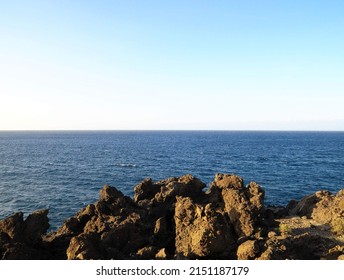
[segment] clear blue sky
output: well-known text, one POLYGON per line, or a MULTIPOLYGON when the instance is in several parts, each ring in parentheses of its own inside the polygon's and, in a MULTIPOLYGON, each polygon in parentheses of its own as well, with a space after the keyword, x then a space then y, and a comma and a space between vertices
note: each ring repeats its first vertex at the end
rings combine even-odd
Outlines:
POLYGON ((339 0, 287 1, 244 1, 195 1, 57 1, 0 1, 0 130, 34 129, 225 129, 330 130, 344 130, 344 1, 339 0))

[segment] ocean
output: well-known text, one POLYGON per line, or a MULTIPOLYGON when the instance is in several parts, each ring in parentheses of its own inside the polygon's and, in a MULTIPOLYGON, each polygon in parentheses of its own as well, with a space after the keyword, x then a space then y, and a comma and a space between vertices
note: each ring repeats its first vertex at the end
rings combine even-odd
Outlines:
POLYGON ((215 173, 234 173, 244 178, 245 182, 255 181, 266 190, 265 204, 286 205, 290 199, 299 199, 318 190, 328 190, 335 193, 344 187, 344 132, 289 132, 233 131, 96 131, 68 132, 4 132, 0 133, 0 220, 18 211, 22 211, 26 215, 37 209, 48 208, 51 229, 55 229, 84 206, 97 200, 100 188, 105 184, 115 186, 126 195, 133 196, 133 187, 145 178, 151 177, 154 181, 190 173, 209 185, 213 180, 215 173))

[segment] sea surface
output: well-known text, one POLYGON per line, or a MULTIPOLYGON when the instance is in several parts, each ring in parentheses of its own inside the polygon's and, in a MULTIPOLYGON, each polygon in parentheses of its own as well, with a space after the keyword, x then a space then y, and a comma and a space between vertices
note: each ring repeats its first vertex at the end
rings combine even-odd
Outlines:
POLYGON ((318 190, 325 189, 335 193, 344 187, 344 132, 277 132, 229 131, 130 131, 90 132, 0 132, 0 220, 18 211, 22 211, 26 215, 37 209, 48 208, 51 228, 56 229, 64 220, 73 215, 84 206, 97 200, 100 188, 106 183, 116 187, 126 195, 133 196, 133 187, 145 178, 151 177, 154 181, 190 173, 209 185, 217 172, 234 173, 244 178, 245 182, 255 181, 266 190, 266 204, 285 205, 291 199, 299 199, 318 190))

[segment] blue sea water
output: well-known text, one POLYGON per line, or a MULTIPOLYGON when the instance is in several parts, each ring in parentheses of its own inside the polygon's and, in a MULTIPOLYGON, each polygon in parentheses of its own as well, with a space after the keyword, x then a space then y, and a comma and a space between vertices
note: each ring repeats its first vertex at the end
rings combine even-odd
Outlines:
POLYGON ((61 225, 64 220, 73 215, 84 206, 97 200, 100 188, 105 184, 114 185, 125 194, 133 196, 133 187, 146 177, 151 177, 154 181, 190 173, 209 185, 217 172, 234 173, 244 178, 245 182, 255 181, 266 189, 266 204, 284 205, 291 199, 297 199, 321 189, 326 189, 335 193, 344 187, 344 132, 294 132, 176 131, 114 131, 112 132, 0 132, 0 219, 19 211, 23 211, 25 215, 37 209, 48 208, 52 230, 61 225))

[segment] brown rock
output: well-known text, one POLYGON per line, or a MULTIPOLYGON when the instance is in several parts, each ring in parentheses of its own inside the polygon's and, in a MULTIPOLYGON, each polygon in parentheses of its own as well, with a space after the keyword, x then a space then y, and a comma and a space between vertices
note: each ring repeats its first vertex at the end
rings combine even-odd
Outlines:
POLYGON ((42 210, 38 210, 29 215, 25 221, 24 225, 24 229, 23 233, 25 237, 26 242, 29 244, 34 244, 40 241, 43 234, 46 234, 46 232, 50 226, 48 216, 47 216, 49 211, 46 209, 42 210))
POLYGON ((255 228, 258 228, 258 224, 262 224, 264 208, 263 204, 264 192, 262 188, 257 183, 251 182, 245 189, 243 179, 236 175, 224 174, 216 174, 216 175, 208 194, 221 192, 221 198, 224 204, 224 208, 231 222, 234 226, 234 228, 239 237, 248 237, 254 235, 255 231, 255 228))
POLYGON ((5 246, 4 246, 3 250, 4 250, 2 258, 4 260, 32 260, 49 259, 49 255, 37 249, 32 248, 27 245, 23 243, 17 242, 13 242, 15 243, 10 243, 5 246))
POLYGON ((279 241, 276 237, 272 237, 272 238, 266 240, 266 241, 263 246, 261 255, 255 259, 262 260, 283 260, 288 258, 287 255, 287 250, 286 246, 279 241))
POLYGON ((66 252, 68 260, 79 260, 100 259, 104 258, 104 254, 102 254, 99 250, 99 246, 97 243, 97 238, 91 235, 81 234, 77 236, 72 238, 66 252))
POLYGON ((0 221, 0 232, 6 233, 9 237, 15 241, 19 241, 23 240, 24 236, 23 235, 24 226, 23 214, 22 212, 18 212, 11 216, 0 221))
POLYGON ((211 208, 211 205, 203 206, 198 204, 194 204, 190 197, 177 197, 175 212, 176 238, 175 243, 176 249, 176 253, 188 258, 192 258, 227 257, 232 254, 235 247, 235 240, 231 233, 232 230, 229 221, 222 215, 211 208))
POLYGON ((157 236, 163 236, 167 234, 168 234, 168 229, 167 222, 165 218, 166 217, 161 217, 155 222, 154 235, 157 236))
POLYGON ((190 197, 196 199, 203 194, 202 190, 206 185, 199 180, 195 177, 189 174, 180 177, 174 178, 170 178, 166 180, 158 182, 158 184, 163 184, 160 190, 160 192, 156 194, 154 198, 157 203, 165 203, 170 201, 175 202, 176 195, 177 196, 190 197))
POLYGON ((264 203, 265 191, 255 182, 250 182, 250 183, 247 187, 247 192, 252 210, 253 211, 261 212, 264 208, 264 203))
POLYGON ((156 252, 155 259, 159 259, 163 260, 161 259, 167 259, 168 257, 168 253, 167 255, 166 250, 167 249, 163 248, 159 250, 157 254, 156 252))
POLYGON ((283 242, 288 249, 288 254, 290 259, 313 260, 319 260, 328 254, 329 250, 335 246, 336 246, 336 242, 334 240, 317 235, 312 235, 308 233, 301 234, 297 236, 291 236, 285 239, 283 242))
POLYGON ((146 178, 146 179, 139 183, 134 189, 134 201, 137 202, 141 200, 144 200, 149 199, 147 200, 153 199, 156 194, 160 191, 162 185, 158 184, 153 184, 152 179, 150 178, 146 178))
POLYGON ((297 202, 292 202, 286 207, 264 207, 264 191, 257 183, 252 182, 245 187, 243 179, 235 175, 217 173, 209 190, 204 194, 205 184, 193 176, 188 174, 181 177, 174 177, 154 183, 151 179, 146 179, 135 187, 135 201, 124 195, 115 188, 106 185, 100 191, 100 197, 98 201, 86 207, 67 220, 57 231, 46 234, 49 224, 46 210, 40 210, 33 213, 24 221, 23 214, 19 213, 0 221, 0 258, 9 259, 184 259, 343 259, 343 247, 340 241, 344 232, 344 189, 335 195, 325 191, 320 191, 297 202), (275 232, 282 220, 293 227, 287 234, 275 232), (305 219, 288 217, 289 214, 304 216, 305 219))
POLYGON ((105 185, 100 191, 100 201, 103 201, 112 202, 118 198, 122 198, 124 195, 114 187, 108 186, 110 185, 105 185))
POLYGON ((139 216, 132 215, 118 225, 109 228, 110 230, 103 232, 100 237, 102 246, 114 248, 119 250, 128 256, 137 252, 141 248, 147 246, 151 232, 141 220, 139 216))
MULTIPOLYGON (((340 224, 343 224, 343 233, 344 231, 344 190, 338 192, 336 196, 327 191, 319 191, 314 194, 305 197, 299 202, 290 210, 290 214, 294 215, 303 216, 307 216, 308 218, 312 218, 318 222, 323 224, 328 223, 334 223, 341 228, 340 224)), ((340 228, 338 232, 341 232, 340 228)))
POLYGON ((242 178, 236 175, 232 174, 227 174, 217 173, 211 186, 215 186, 220 189, 227 188, 229 188, 240 189, 244 187, 244 182, 242 178))
POLYGON ((136 254, 136 257, 139 259, 145 260, 154 259, 156 254, 157 254, 158 248, 157 248, 153 246, 147 246, 143 248, 138 250, 136 254))
POLYGON ((239 246, 237 250, 237 256, 238 260, 254 260, 259 252, 259 248, 258 241, 256 240, 249 240, 239 245, 239 246))

